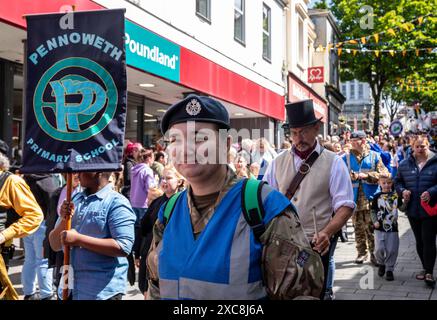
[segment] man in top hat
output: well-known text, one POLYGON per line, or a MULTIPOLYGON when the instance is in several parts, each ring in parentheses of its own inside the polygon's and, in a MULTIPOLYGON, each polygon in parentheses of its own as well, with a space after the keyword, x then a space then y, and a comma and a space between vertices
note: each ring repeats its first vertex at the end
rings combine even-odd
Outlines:
MULTIPOLYGON (((328 263, 336 244, 337 237, 333 237, 346 223, 351 216, 355 207, 351 182, 347 169, 342 159, 332 152, 322 147, 316 138, 320 131, 322 118, 316 118, 312 100, 299 101, 301 102, 287 104, 286 108, 288 119, 289 136, 292 143, 292 149, 279 155, 269 166, 264 178, 271 186, 287 196, 297 208, 297 212, 308 240, 312 243, 314 249, 321 254, 325 273, 325 288, 328 269, 328 263), (297 179, 302 179, 299 184, 297 179)), ((328 292, 327 297, 332 297, 332 292, 328 292)), ((323 291, 321 299, 326 295, 323 291)))
POLYGON ((209 97, 191 95, 169 108, 162 118, 161 127, 163 134, 167 133, 171 142, 168 150, 170 160, 189 183, 187 190, 177 194, 162 206, 153 230, 153 240, 147 259, 149 282, 148 298, 222 300, 226 299, 247 300, 268 298, 275 299, 292 299, 298 297, 319 297, 323 281, 323 269, 320 257, 311 248, 292 205, 282 194, 267 185, 252 179, 239 178, 227 164, 227 154, 231 144, 227 131, 230 127, 229 114, 221 103, 209 97), (251 210, 253 220, 259 220, 256 225, 249 223, 243 209, 242 200, 248 198, 257 201, 264 214, 255 209, 251 210), (244 187, 248 184, 257 184, 254 194, 244 187), (249 197, 243 197, 245 191, 249 192, 249 197))
POLYGON ((357 206, 353 219, 355 234, 356 247, 358 254, 355 263, 360 264, 367 260, 369 252, 371 261, 375 266, 377 263, 373 252, 374 247, 373 224, 371 220, 370 209, 370 202, 378 187, 378 180, 381 173, 388 174, 388 170, 384 165, 380 155, 377 152, 370 150, 370 146, 366 140, 367 137, 365 131, 354 131, 351 135, 350 139, 352 146, 350 153, 343 155, 343 159, 347 166, 353 186, 354 196, 354 200, 357 206))

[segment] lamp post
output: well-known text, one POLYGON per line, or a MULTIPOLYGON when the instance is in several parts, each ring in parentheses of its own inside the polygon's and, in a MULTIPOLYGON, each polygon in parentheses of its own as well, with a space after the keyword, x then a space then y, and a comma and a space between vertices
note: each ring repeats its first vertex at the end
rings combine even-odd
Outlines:
POLYGON ((367 127, 367 125, 366 127, 368 121, 367 116, 367 108, 368 107, 364 106, 363 111, 362 128, 363 131, 366 131, 367 127))

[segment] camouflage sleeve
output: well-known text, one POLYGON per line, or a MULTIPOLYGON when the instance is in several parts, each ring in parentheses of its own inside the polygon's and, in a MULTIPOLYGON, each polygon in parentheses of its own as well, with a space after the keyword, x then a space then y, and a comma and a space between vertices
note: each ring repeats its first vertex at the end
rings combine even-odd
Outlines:
POLYGON ((164 229, 164 225, 157 219, 153 227, 153 237, 152 241, 147 257, 146 262, 147 268, 146 270, 149 287, 147 295, 147 300, 156 300, 160 299, 159 283, 158 262, 158 247, 162 239, 164 229))
POLYGON ((297 216, 291 208, 289 208, 270 222, 260 239, 264 246, 263 250, 262 265, 264 282, 270 299, 279 299, 283 300, 287 299, 304 298, 319 298, 322 289, 324 278, 324 271, 321 259, 319 254, 313 251, 305 235, 299 220, 297 216))
POLYGON ((376 171, 371 171, 367 172, 368 174, 368 178, 365 180, 369 183, 377 183, 379 179, 380 174, 384 173, 387 174, 389 173, 383 162, 381 157, 379 157, 379 160, 376 167, 376 171))

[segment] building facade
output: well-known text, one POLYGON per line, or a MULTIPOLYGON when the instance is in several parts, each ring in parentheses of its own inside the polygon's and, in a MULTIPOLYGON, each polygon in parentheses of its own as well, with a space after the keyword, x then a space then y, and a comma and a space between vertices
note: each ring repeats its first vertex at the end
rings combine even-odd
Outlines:
MULTIPOLYGON (((313 87, 315 91, 326 98, 328 105, 328 131, 330 135, 334 135, 338 134, 338 122, 340 113, 343 111, 343 104, 346 99, 340 91, 339 72, 339 58, 335 50, 325 50, 329 43, 335 43, 339 42, 340 32, 336 24, 335 19, 330 11, 319 9, 310 9, 309 14, 315 26, 317 37, 315 41, 315 49, 313 60, 314 66, 323 67, 323 72, 319 73, 323 75, 323 82, 314 83, 313 87)), ((310 75, 318 75, 317 70, 310 75)))
POLYGON ((77 11, 125 8, 125 34, 128 89, 126 139, 142 142, 147 146, 155 144, 161 137, 159 126, 163 114, 169 106, 190 93, 196 93, 213 97, 223 102, 230 114, 232 124, 236 129, 257 127, 262 130, 270 129, 265 136, 273 143, 279 123, 285 120, 284 99, 286 87, 283 76, 285 45, 285 2, 278 0, 223 1, 207 0, 134 0, 130 1, 116 0, 73 0, 68 2, 60 0, 44 1, 11 1, 0 0, 0 8, 9 8, 0 12, 0 40, 4 49, 0 51, 0 76, 1 82, 0 101, 2 109, 0 138, 9 142, 22 140, 22 100, 24 79, 23 70, 23 41, 26 37, 26 27, 24 15, 67 11, 73 7, 77 11), (170 64, 166 66, 157 66, 153 57, 156 52, 168 53, 170 64))
POLYGON ((342 115, 344 118, 344 123, 348 125, 352 130, 356 129, 361 130, 372 130, 373 126, 373 100, 371 96, 371 90, 369 84, 356 80, 341 82, 341 92, 346 98, 342 115))
POLYGON ((324 92, 316 92, 314 84, 309 83, 308 74, 308 69, 314 66, 314 47, 317 37, 315 26, 308 13, 308 8, 309 0, 290 0, 287 7, 288 9, 286 13, 287 18, 286 23, 286 53, 287 61, 286 65, 287 75, 287 89, 286 98, 288 102, 295 102, 307 99, 312 99, 314 103, 314 107, 316 115, 322 118, 323 125, 321 130, 321 134, 328 135, 328 120, 329 118, 328 107, 324 92))

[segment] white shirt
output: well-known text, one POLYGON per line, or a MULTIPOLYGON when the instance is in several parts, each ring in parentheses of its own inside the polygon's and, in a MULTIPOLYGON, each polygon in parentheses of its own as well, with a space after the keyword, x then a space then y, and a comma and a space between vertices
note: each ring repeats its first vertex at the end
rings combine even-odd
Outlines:
MULTIPOLYGON (((329 190, 332 200, 332 209, 333 207, 335 213, 340 207, 344 206, 355 209, 354 195, 350 176, 346 165, 340 156, 336 156, 332 165, 329 184, 329 190)), ((278 184, 276 180, 276 162, 274 159, 269 165, 263 178, 267 183, 275 189, 279 190, 278 184)), ((295 168, 299 168, 303 161, 300 157, 295 154, 294 159, 295 168)), ((316 152, 320 153, 321 147, 317 141, 316 152)), ((293 149, 284 151, 285 152, 293 152, 293 149)), ((282 168, 282 170, 286 170, 286 168, 282 168)))

